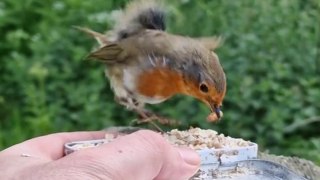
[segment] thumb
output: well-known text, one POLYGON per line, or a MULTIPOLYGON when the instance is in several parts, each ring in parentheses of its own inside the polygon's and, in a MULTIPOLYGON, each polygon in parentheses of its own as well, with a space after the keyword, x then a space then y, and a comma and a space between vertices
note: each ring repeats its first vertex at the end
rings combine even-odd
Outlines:
POLYGON ((100 146, 96 148, 86 149, 73 153, 64 158, 60 159, 62 161, 71 161, 74 165, 78 160, 78 164, 82 164, 83 166, 81 170, 90 174, 95 173, 95 176, 104 179, 111 179, 115 180, 128 179, 138 179, 144 180, 157 179, 159 180, 164 179, 168 180, 172 179, 176 180, 183 179, 187 179, 194 175, 198 169, 200 164, 200 159, 197 153, 191 149, 174 147, 167 142, 161 135, 152 131, 143 130, 121 137, 110 143, 100 146))

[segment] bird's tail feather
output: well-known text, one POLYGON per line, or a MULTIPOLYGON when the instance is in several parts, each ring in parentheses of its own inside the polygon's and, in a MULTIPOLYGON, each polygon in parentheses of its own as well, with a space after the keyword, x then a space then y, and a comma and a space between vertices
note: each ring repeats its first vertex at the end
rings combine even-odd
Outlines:
POLYGON ((117 39, 121 39, 129 37, 129 36, 138 32, 143 29, 149 29, 165 31, 166 28, 165 23, 165 11, 162 5, 161 0, 134 0, 128 4, 116 21, 115 28, 114 26, 113 33, 117 34, 117 39))

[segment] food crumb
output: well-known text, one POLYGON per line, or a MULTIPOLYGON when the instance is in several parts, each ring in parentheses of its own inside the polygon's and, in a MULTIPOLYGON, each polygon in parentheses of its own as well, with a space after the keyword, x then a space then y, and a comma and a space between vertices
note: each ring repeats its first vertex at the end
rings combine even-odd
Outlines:
MULTIPOLYGON (((221 118, 218 118, 217 114, 213 112, 214 113, 210 113, 207 117, 207 121, 210 122, 215 122, 219 120, 221 118)), ((224 112, 220 111, 220 117, 223 117, 223 113, 224 112)))

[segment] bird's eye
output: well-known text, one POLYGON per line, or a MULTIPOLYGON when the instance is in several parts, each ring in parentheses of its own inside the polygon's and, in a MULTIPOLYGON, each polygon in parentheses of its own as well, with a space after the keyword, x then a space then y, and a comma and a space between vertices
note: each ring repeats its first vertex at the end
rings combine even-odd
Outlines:
POLYGON ((202 83, 199 88, 200 88, 200 92, 201 90, 202 92, 207 93, 209 90, 207 85, 202 83))

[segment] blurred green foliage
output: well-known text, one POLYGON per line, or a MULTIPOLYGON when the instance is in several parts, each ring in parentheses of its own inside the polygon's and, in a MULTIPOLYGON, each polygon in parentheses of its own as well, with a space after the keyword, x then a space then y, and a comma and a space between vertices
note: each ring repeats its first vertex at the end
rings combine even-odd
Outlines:
MULTIPOLYGON (((199 126, 203 128, 212 128, 231 136, 244 138, 257 142, 262 150, 269 150, 275 154, 296 155, 320 163, 320 16, 320 0, 266 0, 262 1, 242 0, 194 0, 169 1, 168 31, 189 36, 199 36, 220 35, 225 38, 225 43, 217 52, 228 77, 228 90, 224 104, 224 119, 216 124, 209 124, 204 120, 210 111, 205 105, 190 97, 178 96, 164 103, 149 108, 159 113, 182 121, 180 128, 191 126, 199 126)), ((123 7, 126 2, 118 0, 99 0, 89 1, 67 0, 50 0, 46 1, 30 0, 21 1, 3 0, 0 5, 0 149, 35 136, 61 131, 96 130, 109 126, 128 125, 135 115, 114 102, 108 81, 104 77, 104 66, 97 62, 83 60, 95 44, 94 40, 72 28, 73 25, 86 26, 98 31, 106 31, 112 24, 112 17, 116 9, 123 7)))

